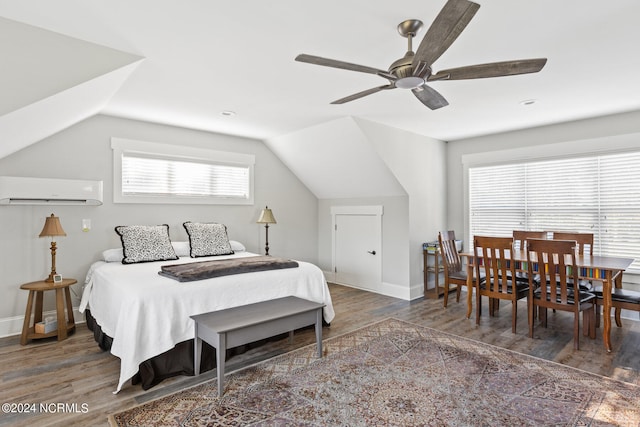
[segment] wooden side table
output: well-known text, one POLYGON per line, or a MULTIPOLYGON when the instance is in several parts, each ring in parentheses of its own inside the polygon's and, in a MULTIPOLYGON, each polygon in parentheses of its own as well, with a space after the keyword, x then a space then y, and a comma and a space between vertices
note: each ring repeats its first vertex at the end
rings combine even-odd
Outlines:
POLYGON ((21 285, 20 288, 29 291, 29 293, 21 337, 20 345, 26 345, 29 340, 52 337, 57 336, 58 341, 66 339, 69 335, 75 331, 75 324, 70 292, 70 286, 78 282, 74 279, 64 279, 59 283, 54 283, 42 281, 31 282, 21 285), (43 320, 43 300, 44 292, 55 290, 56 296, 57 329, 48 333, 35 333, 35 324, 43 320), (34 325, 30 327, 30 322, 34 301, 35 299, 34 325), (66 303, 66 317, 65 314, 65 301, 66 303))

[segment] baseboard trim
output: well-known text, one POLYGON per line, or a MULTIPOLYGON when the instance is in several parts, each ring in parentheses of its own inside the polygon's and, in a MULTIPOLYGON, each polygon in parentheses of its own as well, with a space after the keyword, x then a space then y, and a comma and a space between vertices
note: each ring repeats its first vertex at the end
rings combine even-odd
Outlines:
MULTIPOLYGON (((0 338, 21 335, 24 321, 24 316, 15 316, 12 317, 0 319, 0 338)), ((74 307, 73 310, 74 320, 76 324, 84 323, 85 321, 84 315, 78 311, 78 307, 74 307)), ((56 311, 54 310, 43 312, 43 318, 50 317, 56 317, 56 311)), ((31 322, 33 322, 33 316, 31 322)))

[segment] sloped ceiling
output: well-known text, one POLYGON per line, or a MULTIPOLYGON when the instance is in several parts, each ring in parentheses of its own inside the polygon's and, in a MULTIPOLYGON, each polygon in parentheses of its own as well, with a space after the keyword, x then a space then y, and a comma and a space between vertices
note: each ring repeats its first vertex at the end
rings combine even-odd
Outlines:
POLYGON ((90 61, 62 61, 68 68, 56 70, 55 57, 28 40, 21 47, 23 34, 2 31, 3 58, 0 81, 6 81, 4 66, 9 63, 12 75, 23 76, 39 73, 13 89, 28 92, 11 102, 11 110, 96 76, 101 67, 103 74, 135 59, 121 52, 128 52, 146 58, 99 111, 107 114, 259 139, 273 138, 343 117, 357 117, 444 141, 448 141, 640 109, 640 57, 635 53, 640 35, 640 2, 636 0, 476 0, 482 7, 454 44, 434 63, 434 72, 447 68, 489 62, 536 57, 549 58, 541 73, 490 79, 432 82, 433 87, 444 95, 451 105, 435 111, 430 111, 404 90, 385 91, 342 105, 329 105, 334 100, 387 82, 378 76, 294 62, 296 54, 307 53, 384 69, 406 52, 407 40, 399 36, 395 26, 409 18, 421 19, 425 25, 415 41, 420 40, 447 0, 327 0, 314 2, 295 0, 194 1, 156 0, 0 0, 0 16, 68 36, 92 44, 90 61), (537 103, 524 107, 519 102, 536 98, 537 103), (220 116, 223 110, 235 110, 236 116, 220 116), (13 56, 34 56, 14 62, 13 56))
POLYGON ((0 76, 0 133, 2 140, 0 147, 0 157, 3 157, 55 133, 101 111, 143 58, 6 19, 0 17, 0 53, 4 59, 0 76))
POLYGON ((375 151, 360 127, 353 118, 347 117, 311 127, 289 134, 270 139, 265 142, 279 157, 319 199, 394 196, 407 195, 393 174, 375 151))

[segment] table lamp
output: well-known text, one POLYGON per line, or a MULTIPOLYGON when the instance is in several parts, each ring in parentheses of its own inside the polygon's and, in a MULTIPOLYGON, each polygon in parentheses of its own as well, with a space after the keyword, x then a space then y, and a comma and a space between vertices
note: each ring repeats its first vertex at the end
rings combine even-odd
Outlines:
POLYGON ((45 282, 54 283, 54 276, 57 276, 56 269, 56 242, 54 241, 54 237, 59 236, 67 236, 63 229, 58 218, 52 212, 51 216, 47 217, 43 228, 41 233, 40 233, 39 237, 52 237, 51 248, 50 246, 52 261, 51 272, 45 282))
POLYGON ((271 210, 266 205, 261 213, 257 223, 261 224, 265 224, 266 233, 265 246, 265 255, 269 255, 268 232, 269 224, 275 224, 276 221, 271 210))

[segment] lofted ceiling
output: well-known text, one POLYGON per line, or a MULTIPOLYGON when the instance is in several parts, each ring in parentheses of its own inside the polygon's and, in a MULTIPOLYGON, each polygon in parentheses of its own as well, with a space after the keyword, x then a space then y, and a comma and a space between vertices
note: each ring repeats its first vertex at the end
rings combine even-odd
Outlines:
MULTIPOLYGON (((435 111, 427 109, 408 91, 400 89, 380 92, 343 105, 330 105, 331 101, 388 82, 379 76, 295 62, 296 54, 305 53, 385 69, 406 52, 407 42, 395 29, 400 22, 412 18, 424 20, 425 28, 415 37, 414 50, 446 0, 330 0, 311 2, 296 0, 261 1, 161 0, 0 0, 0 46, 5 67, 0 68, 0 81, 12 78, 12 100, 0 101, 0 139, 6 141, 8 136, 24 146, 46 136, 40 133, 19 135, 21 120, 37 120, 47 114, 42 102, 77 89, 83 100, 99 86, 101 96, 92 102, 63 103, 70 109, 59 128, 98 113, 261 139, 274 138, 344 117, 361 118, 446 141, 640 109, 640 58, 638 54, 640 3, 636 0, 597 1, 591 0, 476 0, 482 6, 454 44, 434 63, 434 70, 505 60, 545 57, 549 60, 541 73, 479 80, 430 82, 451 104, 435 111), (44 55, 41 49, 24 44, 20 35, 27 29, 59 33, 72 54, 48 55, 46 63, 24 61, 18 56, 44 55), (68 70, 85 70, 76 74, 53 65, 63 60, 68 70), (95 82, 108 76, 108 85, 95 82), (532 105, 521 105, 524 100, 536 100, 532 105)), ((52 101, 50 109, 61 108, 52 101)))

